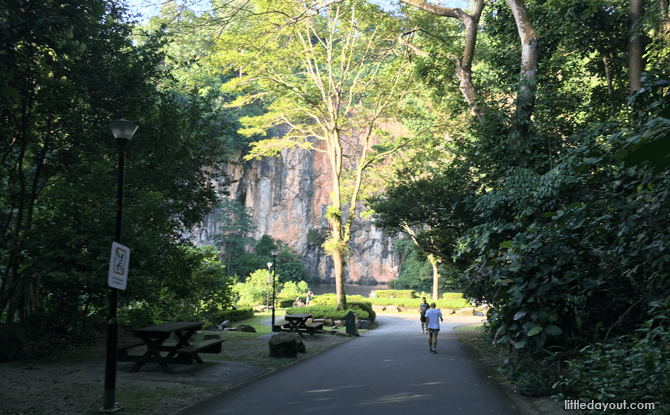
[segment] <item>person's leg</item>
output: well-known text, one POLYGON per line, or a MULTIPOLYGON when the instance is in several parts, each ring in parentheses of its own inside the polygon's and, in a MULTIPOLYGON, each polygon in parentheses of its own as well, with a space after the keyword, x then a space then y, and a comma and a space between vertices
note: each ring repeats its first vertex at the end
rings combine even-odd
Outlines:
POLYGON ((425 329, 429 331, 428 332, 429 337, 428 338, 429 348, 432 352, 432 332, 431 334, 430 329, 425 329))
POLYGON ((438 331, 433 331, 431 332, 432 344, 432 349, 435 350, 436 348, 438 333, 438 331))

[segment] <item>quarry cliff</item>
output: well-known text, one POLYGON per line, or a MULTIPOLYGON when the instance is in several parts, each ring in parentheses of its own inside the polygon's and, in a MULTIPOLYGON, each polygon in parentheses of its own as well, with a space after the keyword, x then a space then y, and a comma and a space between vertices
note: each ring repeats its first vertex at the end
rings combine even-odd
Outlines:
MULTIPOLYGON (((243 154, 238 154, 236 162, 225 165, 226 173, 236 182, 227 188, 231 198, 235 198, 247 207, 257 229, 254 234, 248 235, 258 240, 266 234, 287 244, 302 257, 308 276, 327 284, 334 283, 333 263, 321 246, 327 237, 328 229, 324 216, 332 189, 329 163, 324 153, 299 149, 290 149, 281 151, 278 157, 266 157, 261 160, 243 161, 243 154)), ((371 285, 386 283, 397 276, 399 263, 393 247, 394 239, 375 227, 371 219, 356 216, 354 223, 350 248, 351 255, 348 259, 345 269, 345 283, 371 285)), ((189 236, 198 246, 215 245, 213 238, 219 231, 217 220, 220 210, 215 207, 210 214, 204 218, 202 227, 191 232, 189 236)))

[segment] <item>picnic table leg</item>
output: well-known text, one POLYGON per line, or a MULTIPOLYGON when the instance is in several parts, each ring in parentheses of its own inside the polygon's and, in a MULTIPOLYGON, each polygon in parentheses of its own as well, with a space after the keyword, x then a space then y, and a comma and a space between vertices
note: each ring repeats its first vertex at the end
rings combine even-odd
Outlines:
POLYGON ((197 328, 192 328, 194 329, 189 329, 184 332, 180 331, 174 331, 178 339, 178 343, 174 346, 174 350, 170 351, 166 357, 173 357, 177 353, 179 349, 190 346, 189 340, 197 330, 197 328))
MULTIPOLYGON (((147 347, 147 351, 143 355, 143 357, 150 357, 155 356, 160 358, 160 347, 165 339, 163 338, 159 338, 154 340, 150 339, 143 339, 147 347)), ((138 372, 146 362, 136 362, 134 366, 129 370, 132 372, 138 372)), ((167 373, 173 373, 171 369, 167 363, 160 363, 163 369, 167 373)))

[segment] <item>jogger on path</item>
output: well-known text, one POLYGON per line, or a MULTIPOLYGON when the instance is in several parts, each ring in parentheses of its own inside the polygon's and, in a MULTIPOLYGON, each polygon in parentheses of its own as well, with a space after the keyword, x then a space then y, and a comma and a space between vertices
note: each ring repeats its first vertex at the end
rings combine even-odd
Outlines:
POLYGON ((436 349, 437 339, 440 328, 439 322, 443 320, 443 316, 440 309, 436 309, 436 303, 432 302, 430 305, 430 309, 426 311, 425 315, 426 319, 426 322, 429 334, 429 348, 431 353, 437 353, 435 349, 436 349))

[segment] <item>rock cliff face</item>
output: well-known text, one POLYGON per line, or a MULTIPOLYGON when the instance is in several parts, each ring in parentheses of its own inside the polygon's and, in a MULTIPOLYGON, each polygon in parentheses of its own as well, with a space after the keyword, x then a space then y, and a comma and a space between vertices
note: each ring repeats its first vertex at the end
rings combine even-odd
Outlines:
MULTIPOLYGON (((286 243, 301 255, 309 276, 327 284, 334 283, 333 263, 321 246, 327 235, 328 229, 324 214, 329 202, 329 195, 332 189, 329 163, 324 153, 302 150, 284 150, 279 157, 244 163, 240 154, 240 163, 227 165, 227 174, 238 181, 228 188, 231 198, 235 198, 250 208, 254 224, 258 228, 253 238, 260 239, 264 233, 286 243)), ((368 285, 387 282, 397 275, 399 265, 393 247, 393 240, 374 226, 371 220, 357 217, 354 223, 350 248, 352 254, 345 267, 345 283, 358 283, 368 285)), ((214 245, 212 238, 218 231, 217 217, 219 210, 215 209, 204 220, 202 228, 192 231, 191 238, 199 245, 214 245)))

